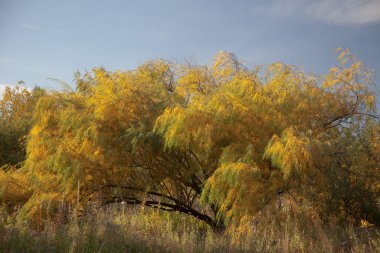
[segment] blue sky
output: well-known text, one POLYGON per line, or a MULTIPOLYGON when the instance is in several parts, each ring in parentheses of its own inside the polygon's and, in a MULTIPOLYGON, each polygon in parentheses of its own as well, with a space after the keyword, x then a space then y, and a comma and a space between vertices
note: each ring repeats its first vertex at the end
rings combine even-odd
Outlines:
POLYGON ((46 78, 56 78, 72 84, 73 74, 77 69, 81 71, 103 65, 107 70, 126 69, 133 69, 147 60, 158 58, 181 61, 185 59, 202 64, 210 62, 214 54, 221 50, 230 51, 252 66, 278 61, 303 66, 307 72, 314 71, 323 75, 332 65, 337 64, 334 50, 338 47, 348 47, 356 57, 362 60, 377 73, 376 82, 380 82, 380 0, 276 0, 272 1, 238 0, 110 0, 106 1, 94 0, 0 0, 0 89, 5 84, 14 84, 23 79, 30 86, 37 85, 48 88, 54 88, 58 85, 46 78))

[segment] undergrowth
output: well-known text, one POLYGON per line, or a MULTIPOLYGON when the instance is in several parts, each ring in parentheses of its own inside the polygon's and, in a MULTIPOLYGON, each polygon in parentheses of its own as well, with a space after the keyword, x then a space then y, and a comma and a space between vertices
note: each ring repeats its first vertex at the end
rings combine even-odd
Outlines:
POLYGON ((170 213, 148 209, 139 209, 121 206, 93 210, 79 217, 72 215, 64 222, 58 221, 46 223, 40 231, 32 230, 29 225, 2 212, 0 220, 0 252, 380 252, 380 232, 375 228, 368 228, 349 226, 321 225, 309 220, 286 218, 266 219, 259 222, 230 226, 225 232, 215 233, 204 223, 184 214, 170 213))

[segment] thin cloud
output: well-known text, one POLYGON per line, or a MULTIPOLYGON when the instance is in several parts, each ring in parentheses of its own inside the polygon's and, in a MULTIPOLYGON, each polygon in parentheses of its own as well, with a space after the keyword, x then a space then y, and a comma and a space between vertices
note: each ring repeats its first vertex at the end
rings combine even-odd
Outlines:
POLYGON ((56 29, 51 29, 50 32, 57 34, 63 34, 61 35, 68 34, 67 32, 62 30, 56 29))
POLYGON ((41 27, 28 24, 24 23, 23 23, 20 25, 24 28, 31 30, 40 30, 41 28, 41 27))
POLYGON ((380 21, 380 0, 360 1, 354 1, 350 0, 340 1, 336 0, 334 1, 324 0, 322 1, 316 2, 306 7, 305 10, 307 14, 311 14, 316 19, 333 23, 338 24, 366 24, 378 22, 380 21))
POLYGON ((380 22, 380 0, 321 0, 317 1, 307 0, 306 1, 300 0, 277 0, 269 12, 265 14, 270 14, 273 16, 282 17, 286 17, 290 16, 295 17, 301 17, 315 20, 338 25, 344 25, 355 24, 360 25, 380 22))
POLYGON ((51 33, 60 34, 66 34, 68 33, 64 31, 59 29, 51 29, 43 28, 39 26, 31 25, 26 23, 22 23, 21 26, 26 29, 36 31, 40 30, 42 31, 46 31, 51 33))

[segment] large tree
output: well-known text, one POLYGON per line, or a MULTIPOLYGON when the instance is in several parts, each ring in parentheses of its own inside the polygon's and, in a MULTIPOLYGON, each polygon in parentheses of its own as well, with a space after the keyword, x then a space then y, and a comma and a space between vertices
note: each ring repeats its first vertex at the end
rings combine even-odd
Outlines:
MULTIPOLYGON (((178 211, 195 216, 217 229, 229 221, 255 217, 267 210, 276 210, 279 199, 286 198, 303 207, 305 211, 324 219, 359 221, 363 219, 380 225, 379 205, 379 122, 375 109, 375 97, 369 88, 369 74, 360 62, 351 56, 347 50, 342 50, 340 55, 341 65, 332 68, 326 76, 307 75, 298 68, 281 63, 274 63, 267 68, 263 77, 258 69, 251 70, 242 65, 233 54, 222 52, 216 55, 213 66, 181 65, 160 60, 148 62, 133 71, 108 72, 101 68, 77 78, 76 92, 56 93, 41 99, 34 113, 35 123, 29 135, 26 160, 22 169, 8 174, 3 174, 3 178, 18 178, 28 199, 22 209, 22 214, 35 219, 41 218, 42 209, 52 210, 61 202, 71 202, 79 208, 96 203, 101 205, 118 202, 148 206, 168 211, 178 211)), ((48 216, 55 213, 42 212, 48 216)))

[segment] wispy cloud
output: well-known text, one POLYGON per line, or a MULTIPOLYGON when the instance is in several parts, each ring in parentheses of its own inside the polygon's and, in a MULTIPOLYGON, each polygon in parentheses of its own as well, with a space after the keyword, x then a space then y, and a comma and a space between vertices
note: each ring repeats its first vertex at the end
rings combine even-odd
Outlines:
POLYGON ((380 21, 380 0, 359 1, 349 0, 342 1, 334 0, 336 1, 322 0, 324 1, 315 2, 306 7, 306 13, 312 15, 314 18, 338 24, 365 24, 372 23, 380 21))
POLYGON ((24 23, 22 23, 21 26, 26 29, 33 30, 39 30, 42 28, 38 26, 37 26, 24 23))
POLYGON ((339 25, 356 24, 366 24, 380 22, 380 0, 321 0, 317 1, 309 0, 276 0, 272 8, 265 14, 269 14, 277 16, 291 16, 307 18, 325 22, 339 25))
POLYGON ((67 34, 67 32, 62 30, 56 29, 51 29, 50 31, 57 34, 67 34))
POLYGON ((22 23, 21 26, 26 29, 34 31, 40 31, 38 30, 42 31, 58 34, 66 34, 68 33, 64 31, 59 29, 53 29, 45 28, 38 26, 25 23, 22 23))

